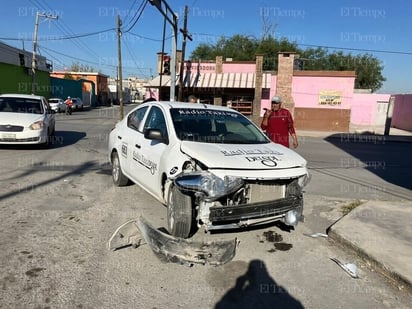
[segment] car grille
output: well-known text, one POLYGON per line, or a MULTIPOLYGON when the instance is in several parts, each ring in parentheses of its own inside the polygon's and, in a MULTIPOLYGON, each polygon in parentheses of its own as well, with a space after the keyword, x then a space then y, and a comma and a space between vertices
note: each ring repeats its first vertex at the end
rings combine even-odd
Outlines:
POLYGON ((0 125, 0 131, 7 132, 22 132, 24 128, 23 126, 7 125, 0 125))
POLYGON ((39 141, 40 137, 33 137, 31 138, 18 139, 14 138, 0 138, 0 142, 23 142, 21 143, 28 142, 35 142, 39 141))
POLYGON ((271 201, 285 197, 286 185, 284 184, 262 183, 258 184, 249 184, 248 191, 249 203, 255 203, 271 201))

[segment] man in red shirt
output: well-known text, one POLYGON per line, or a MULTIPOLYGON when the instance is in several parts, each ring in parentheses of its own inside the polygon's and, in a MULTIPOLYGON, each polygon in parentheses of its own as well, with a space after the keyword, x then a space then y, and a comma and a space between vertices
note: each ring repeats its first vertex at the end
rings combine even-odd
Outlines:
POLYGON ((281 107, 282 99, 278 96, 273 96, 271 103, 271 110, 266 110, 261 124, 261 128, 266 131, 269 137, 273 142, 281 144, 289 148, 289 133, 293 140, 293 146, 294 148, 298 147, 298 142, 296 134, 294 127, 293 120, 291 113, 286 109, 281 107))

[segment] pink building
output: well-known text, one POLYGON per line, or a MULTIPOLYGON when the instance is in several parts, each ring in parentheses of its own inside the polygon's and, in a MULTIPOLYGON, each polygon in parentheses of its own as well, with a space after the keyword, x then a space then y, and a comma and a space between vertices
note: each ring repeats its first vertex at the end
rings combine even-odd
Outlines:
MULTIPOLYGON (((198 97, 200 102, 218 105, 226 105, 238 110, 252 119, 255 123, 259 123, 263 114, 263 108, 270 108, 270 98, 276 94, 282 96, 285 107, 293 112, 296 128, 303 130, 316 130, 336 132, 348 132, 355 129, 375 130, 384 126, 388 115, 388 111, 393 110, 392 126, 412 131, 412 95, 394 96, 387 94, 359 93, 353 88, 356 76, 355 71, 303 71, 294 69, 295 53, 279 53, 279 63, 277 72, 269 72, 263 71, 263 56, 257 55, 255 62, 247 62, 223 61, 223 57, 217 57, 215 61, 208 61, 196 62, 186 61, 182 78, 183 100, 192 94, 198 97), (390 104, 394 104, 394 108, 390 108, 390 104)), ((159 75, 148 83, 147 87, 148 91, 147 96, 152 96, 158 99, 168 100, 170 88, 170 75, 159 75)), ((179 83, 179 75, 176 79, 177 90, 179 83)))

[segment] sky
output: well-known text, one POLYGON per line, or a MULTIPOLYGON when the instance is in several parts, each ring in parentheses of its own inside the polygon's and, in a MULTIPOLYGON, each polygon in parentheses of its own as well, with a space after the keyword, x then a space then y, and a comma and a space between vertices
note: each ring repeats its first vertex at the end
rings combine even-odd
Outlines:
MULTIPOLYGON (((163 3, 162 8, 169 7, 168 17, 172 16, 172 10, 178 17, 178 29, 183 28, 184 7, 188 6, 187 28, 193 40, 186 43, 186 60, 199 44, 214 44, 222 37, 228 38, 238 34, 260 39, 265 25, 269 26, 270 32, 276 39, 285 38, 298 44, 301 49, 312 47, 327 47, 330 53, 337 50, 355 55, 368 53, 379 59, 384 67, 383 75, 386 79, 379 93, 412 93, 412 17, 412 0, 365 0, 361 1, 299 0, 280 1, 192 0, 183 1, 175 0, 159 0, 163 3)), ((157 8, 145 0, 89 0, 85 1, 31 0, 4 0, 0 9, 0 42, 33 52, 33 35, 35 31, 36 17, 39 13, 38 35, 38 53, 44 56, 53 63, 53 69, 57 71, 70 68, 73 63, 84 64, 112 77, 116 76, 118 61, 117 34, 116 29, 118 16, 121 20, 122 37, 121 41, 123 78, 130 76, 149 78, 157 75, 157 55, 162 49, 164 18, 157 8)), ((171 55, 172 49, 172 26, 167 22, 163 50, 171 55)), ((182 34, 178 32, 177 50, 182 48, 182 34)))

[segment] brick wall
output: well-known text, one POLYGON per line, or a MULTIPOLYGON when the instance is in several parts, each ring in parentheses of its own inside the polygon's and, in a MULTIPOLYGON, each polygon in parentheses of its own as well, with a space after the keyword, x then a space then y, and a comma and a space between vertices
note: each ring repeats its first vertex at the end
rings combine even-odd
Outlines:
POLYGON ((294 106, 295 108, 294 100, 292 96, 292 83, 294 63, 295 54, 292 53, 283 52, 278 54, 278 70, 276 88, 276 95, 279 95, 283 101, 282 106, 288 109, 294 115, 294 106))

